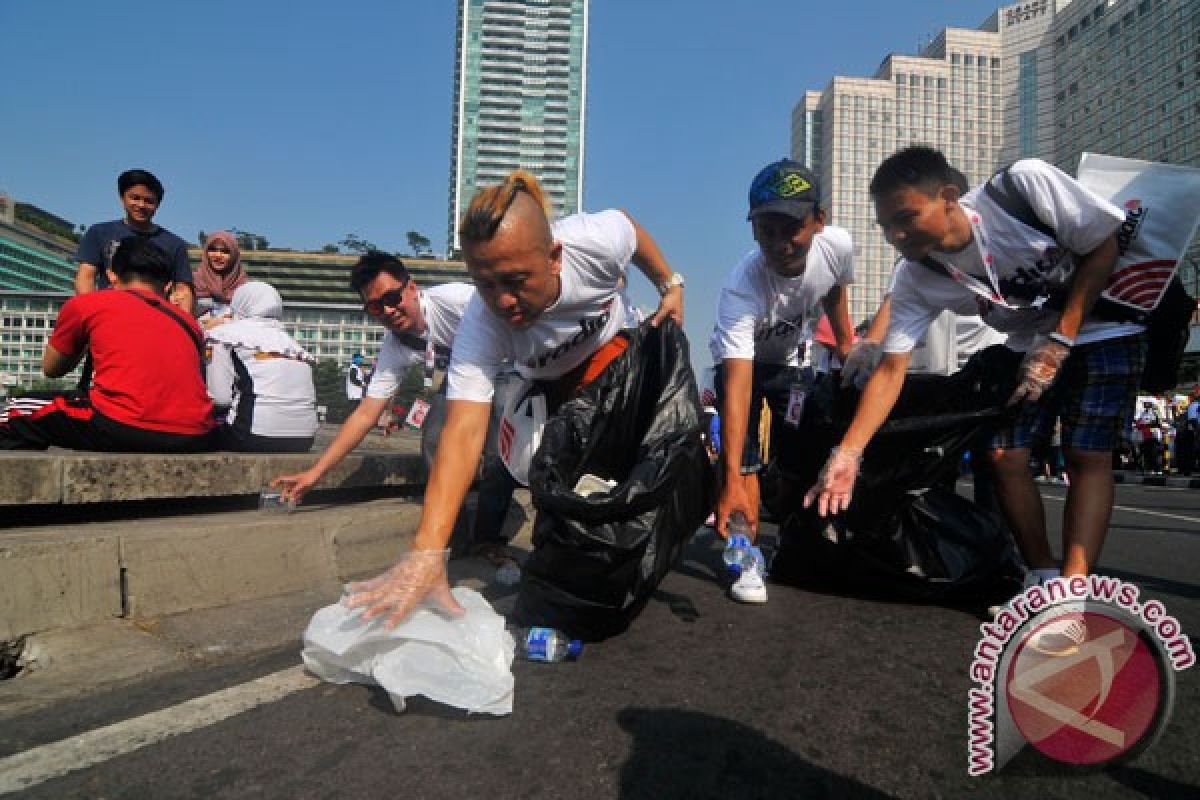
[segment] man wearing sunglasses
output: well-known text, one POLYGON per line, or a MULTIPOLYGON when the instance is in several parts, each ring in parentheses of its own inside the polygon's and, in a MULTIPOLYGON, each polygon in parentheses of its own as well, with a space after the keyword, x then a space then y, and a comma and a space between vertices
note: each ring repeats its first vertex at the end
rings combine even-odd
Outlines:
MULTIPOLYGON (((458 327, 468 303, 475 295, 474 287, 464 283, 448 283, 421 290, 399 258, 373 250, 361 257, 355 266, 351 278, 351 287, 362 296, 365 311, 388 330, 362 401, 344 423, 333 441, 312 467, 301 473, 279 476, 271 482, 273 486, 281 487, 286 497, 299 501, 323 476, 361 442, 378 422, 394 393, 400 388, 407 370, 414 365, 423 365, 427 388, 432 385, 435 374, 444 372, 458 327)), ((431 463, 445 407, 444 392, 438 392, 423 425, 422 449, 427 465, 431 463)))

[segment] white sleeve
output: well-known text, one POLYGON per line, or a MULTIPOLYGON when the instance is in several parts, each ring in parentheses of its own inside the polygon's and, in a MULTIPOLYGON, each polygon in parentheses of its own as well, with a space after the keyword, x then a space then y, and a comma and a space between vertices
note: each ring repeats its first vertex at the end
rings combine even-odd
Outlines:
POLYGON ((619 210, 612 209, 595 213, 582 213, 569 216, 555 223, 553 230, 554 237, 572 250, 574 266, 596 287, 615 287, 618 279, 633 256, 637 246, 636 231, 629 217, 619 210))
POLYGON ((944 309, 934 308, 927 303, 916 285, 911 271, 913 267, 910 263, 905 262, 897 266, 894 272, 891 292, 892 304, 888 331, 884 341, 883 350, 887 353, 904 353, 911 352, 925 335, 933 321, 944 309))
POLYGON ((856 278, 855 273, 853 241, 848 231, 838 228, 832 230, 833 234, 831 241, 834 245, 834 250, 836 258, 836 267, 838 271, 836 283, 841 286, 845 286, 855 283, 856 278))
POLYGON ((385 336, 375 368, 365 393, 366 397, 387 400, 394 394, 403 382, 404 374, 412 364, 419 363, 423 357, 401 343, 390 333, 385 336))
POLYGON ((1119 228, 1125 217, 1119 208, 1052 165, 1036 159, 1026 159, 1015 163, 1008 169, 1013 183, 1040 219, 1054 231, 1057 242, 1071 252, 1080 255, 1090 253, 1119 228))
POLYGON ((236 374, 232 361, 232 346, 225 343, 210 340, 208 345, 211 349, 211 356, 206 369, 206 381, 209 394, 214 404, 219 407, 228 407, 232 405, 233 399, 233 387, 236 380, 236 374))
POLYGON ((747 274, 744 260, 735 270, 731 278, 722 289, 718 299, 716 326, 711 348, 714 359, 718 361, 732 358, 753 360, 755 353, 755 329, 760 319, 765 319, 768 311, 762 299, 753 287, 752 282, 745 279, 747 274))
POLYGON ((481 299, 477 295, 469 302, 456 336, 447 373, 447 397, 451 400, 466 400, 486 403, 491 402, 494 392, 494 378, 506 358, 513 358, 506 345, 510 340, 508 331, 502 329, 503 324, 487 311, 481 299))

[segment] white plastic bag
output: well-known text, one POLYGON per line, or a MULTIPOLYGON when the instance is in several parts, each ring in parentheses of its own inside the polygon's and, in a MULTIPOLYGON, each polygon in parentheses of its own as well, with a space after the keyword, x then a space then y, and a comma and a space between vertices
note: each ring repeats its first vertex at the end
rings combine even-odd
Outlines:
POLYGON ((505 621, 477 591, 458 587, 451 591, 466 613, 458 619, 427 607, 421 607, 391 631, 384 628, 380 618, 363 623, 360 610, 349 609, 337 602, 316 612, 304 634, 303 660, 309 672, 330 683, 359 683, 382 686, 389 694, 398 712, 404 710, 406 697, 421 694, 435 701, 471 712, 504 715, 512 712, 514 681, 511 669, 516 643, 505 628, 505 621))

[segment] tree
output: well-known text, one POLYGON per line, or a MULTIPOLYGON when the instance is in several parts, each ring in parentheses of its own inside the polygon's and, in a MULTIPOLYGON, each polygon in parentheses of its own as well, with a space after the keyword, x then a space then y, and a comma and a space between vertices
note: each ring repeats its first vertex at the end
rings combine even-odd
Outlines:
POLYGON ((317 363, 313 371, 314 386, 316 391, 317 405, 326 407, 326 422, 340 423, 346 418, 349 405, 345 391, 345 370, 332 360, 322 360, 317 363))
POLYGON ((356 233, 348 233, 346 237, 338 242, 338 245, 344 250, 348 252, 362 254, 378 249, 374 244, 361 238, 356 233))
POLYGON ((407 234, 407 241, 410 249, 414 256, 419 256, 424 252, 431 252, 431 243, 429 238, 416 231, 409 231, 407 234))
POLYGON ((339 247, 335 244, 326 244, 322 246, 322 247, 320 252, 328 254, 335 254, 339 252, 339 247))
POLYGON ((255 233, 240 230, 232 227, 231 232, 235 235, 239 248, 244 251, 264 250, 269 247, 269 241, 264 237, 255 233))

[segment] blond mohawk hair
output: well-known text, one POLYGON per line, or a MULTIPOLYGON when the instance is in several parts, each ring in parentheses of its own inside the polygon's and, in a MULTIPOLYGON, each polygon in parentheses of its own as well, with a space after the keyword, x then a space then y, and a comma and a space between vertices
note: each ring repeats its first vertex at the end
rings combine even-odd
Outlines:
POLYGON ((548 220, 551 215, 551 209, 544 191, 536 177, 526 170, 518 169, 510 173, 502 183, 481 189, 474 195, 460 222, 459 237, 463 242, 481 242, 490 241, 519 193, 524 192, 536 203, 548 220))

